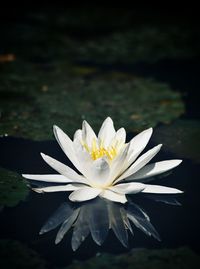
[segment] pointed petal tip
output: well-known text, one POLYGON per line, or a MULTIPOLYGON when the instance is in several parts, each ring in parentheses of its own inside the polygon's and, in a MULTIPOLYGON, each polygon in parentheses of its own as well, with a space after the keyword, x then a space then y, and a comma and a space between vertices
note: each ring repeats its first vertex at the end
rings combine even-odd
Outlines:
POLYGON ((43 193, 45 192, 37 188, 31 188, 32 191, 39 193, 43 193))
POLYGON ((58 131, 59 130, 61 129, 56 125, 53 125, 53 131, 54 133, 58 131))
POLYGON ((43 153, 44 152, 40 152, 41 157, 45 160, 46 159, 51 159, 52 157, 48 155, 43 153))
POLYGON ((145 184, 146 188, 141 192, 146 193, 162 194, 180 194, 184 192, 178 189, 164 186, 158 185, 153 185, 145 184))
POLYGON ((111 117, 109 115, 104 121, 104 123, 109 122, 113 123, 113 121, 111 117))
POLYGON ((177 194, 181 194, 185 192, 184 191, 177 189, 177 194))
POLYGON ((74 252, 79 248, 77 247, 72 246, 72 249, 74 252))
POLYGON ((59 137, 64 133, 62 129, 56 125, 53 125, 53 132, 56 139, 59 140, 59 137))
POLYGON ((146 131, 151 133, 152 135, 153 131, 153 128, 151 127, 146 130, 146 131))
POLYGON ((47 155, 41 152, 40 153, 40 154, 43 159, 44 161, 46 157, 49 157, 47 155))
POLYGON ((179 165, 182 163, 182 160, 178 159, 173 159, 175 160, 170 160, 168 161, 173 161, 173 168, 177 167, 179 165))
POLYGON ((153 148, 158 149, 160 150, 163 145, 164 144, 159 144, 153 148))
POLYGON ((110 116, 106 117, 105 121, 106 120, 111 120, 112 122, 112 119, 110 116))
POLYGON ((22 177, 27 179, 31 179, 32 180, 34 175, 28 174, 21 174, 22 177))
POLYGON ((82 128, 88 123, 86 122, 88 121, 84 120, 82 122, 82 128))
POLYGON ((55 242, 56 246, 60 241, 60 240, 56 238, 55 242))
POLYGON ((148 135, 150 139, 150 137, 151 137, 153 132, 153 128, 151 127, 149 128, 144 130, 137 135, 143 134, 148 135))

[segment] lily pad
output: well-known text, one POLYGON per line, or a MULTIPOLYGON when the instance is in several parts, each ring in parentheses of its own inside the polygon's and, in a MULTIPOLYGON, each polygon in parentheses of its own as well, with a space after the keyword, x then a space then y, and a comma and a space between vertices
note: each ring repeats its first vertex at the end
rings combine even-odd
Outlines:
MULTIPOLYGON (((92 78, 86 78, 83 76, 78 76, 67 75, 67 71, 63 66, 59 72, 39 72, 25 62, 23 67, 16 69, 16 62, 10 72, 5 71, 0 88, 1 100, 1 119, 0 133, 37 139, 46 139, 52 137, 52 126, 55 124, 61 127, 71 135, 79 128, 83 119, 87 119, 97 131, 102 122, 107 116, 111 116, 116 123, 116 127, 124 126, 129 131, 139 131, 151 126, 153 127, 160 122, 167 123, 179 117, 184 111, 184 105, 181 99, 180 93, 172 91, 167 84, 161 83, 148 79, 118 76, 120 78, 98 75, 92 78)), ((24 64, 19 61, 19 65, 24 64)))
POLYGON ((199 150, 200 146, 200 139, 199 141, 200 133, 200 121, 198 120, 193 120, 179 119, 173 123, 168 125, 159 126, 155 131, 153 138, 156 142, 156 143, 160 143, 162 140, 162 142, 165 146, 166 150, 167 150, 175 154, 180 157, 192 159, 197 162, 200 162, 200 154, 199 150))
POLYGON ((28 189, 26 185, 22 179, 21 176, 13 172, 8 171, 4 169, 0 168, 0 205, 3 206, 16 206, 19 201, 24 200, 28 193, 28 189))
POLYGON ((15 240, 3 239, 5 240, 0 240, 0 267, 3 268, 12 268, 29 269, 33 269, 37 268, 38 269, 42 269, 46 268, 46 262, 40 258, 38 254, 33 250, 29 248, 25 245, 15 240))
POLYGON ((133 250, 128 253, 116 256, 109 254, 101 254, 85 262, 75 262, 71 265, 66 268, 71 269, 90 269, 94 268, 98 269, 105 268, 123 268, 146 269, 160 269, 158 268, 167 269, 189 269, 187 268, 195 269, 200 266, 200 257, 196 254, 190 249, 185 247, 175 249, 161 249, 155 250, 139 249, 133 250))

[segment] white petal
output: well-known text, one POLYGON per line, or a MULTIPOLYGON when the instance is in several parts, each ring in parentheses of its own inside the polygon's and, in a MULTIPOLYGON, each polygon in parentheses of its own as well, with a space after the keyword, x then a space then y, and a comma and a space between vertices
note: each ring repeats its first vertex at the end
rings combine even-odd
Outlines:
POLYGON ((81 141, 82 141, 82 131, 83 130, 79 129, 74 133, 74 139, 73 140, 77 139, 81 141))
POLYGON ((130 141, 131 145, 130 151, 132 150, 136 152, 141 153, 141 151, 145 148, 149 141, 152 134, 153 130, 152 128, 148 128, 137 135, 130 141))
POLYGON ((68 183, 73 182, 73 180, 66 177, 62 175, 58 174, 40 174, 42 175, 38 174, 36 175, 34 174, 22 174, 23 177, 31 180, 42 181, 46 182, 59 183, 68 183))
POLYGON ((57 141, 64 152, 76 168, 81 172, 81 166, 76 157, 74 150, 73 143, 69 137, 58 127, 54 125, 53 128, 54 134, 57 141))
POLYGON ((150 193, 165 194, 174 194, 183 193, 182 191, 177 189, 163 186, 157 185, 149 185, 145 184, 146 187, 145 188, 142 192, 145 193, 150 193))
POLYGON ((123 194, 116 193, 110 190, 103 190, 105 191, 101 192, 100 196, 106 199, 116 202, 122 203, 126 203, 127 201, 126 196, 123 194))
POLYGON ((129 149, 127 156, 127 160, 124 164, 123 170, 121 171, 125 171, 136 159, 139 155, 144 149, 148 143, 154 129, 150 128, 148 129, 147 129, 135 136, 129 143, 130 144, 129 149))
POLYGON ((75 172, 74 170, 60 162, 49 156, 42 153, 41 154, 42 158, 54 169, 59 173, 67 177, 67 178, 71 179, 75 182, 79 182, 87 184, 87 180, 82 176, 75 172))
POLYGON ((140 133, 131 139, 130 144, 130 146, 128 155, 128 163, 129 165, 136 160, 136 159, 139 155, 144 149, 148 143, 150 138, 151 138, 152 132, 153 134, 153 129, 151 128, 149 128, 140 133))
POLYGON ((131 175, 130 180, 141 179, 143 179, 149 177, 155 176, 155 175, 163 173, 169 170, 174 168, 179 165, 182 161, 183 160, 167 160, 165 161, 158 162, 151 164, 149 164, 145 166, 132 176, 131 175))
POLYGON ((32 190, 39 193, 50 192, 55 192, 70 191, 79 190, 77 189, 83 188, 83 184, 79 184, 77 185, 73 184, 70 184, 66 185, 54 186, 39 188, 32 188, 32 190))
POLYGON ((92 146, 92 144, 93 140, 97 140, 96 134, 94 132, 90 125, 84 120, 82 126, 82 138, 85 143, 90 147, 92 146))
POLYGON ((109 117, 107 118, 106 118, 102 125, 98 134, 98 138, 101 144, 102 141, 105 148, 109 146, 116 133, 114 128, 112 119, 109 117))
POLYGON ((124 128, 120 128, 119 131, 118 129, 115 135, 111 144, 111 146, 113 142, 114 143, 116 141, 118 141, 122 143, 123 145, 125 143, 126 137, 126 132, 124 128))
POLYGON ((78 202, 85 201, 93 199, 99 195, 101 191, 100 189, 93 188, 89 187, 85 187, 83 188, 82 188, 78 190, 77 190, 70 194, 69 198, 71 201, 78 202))
POLYGON ((115 179, 116 177, 117 179, 117 176, 122 174, 122 170, 127 157, 128 152, 130 144, 129 144, 125 146, 117 156, 112 162, 110 168, 111 172, 110 170, 110 179, 108 184, 112 184, 112 183, 115 179))
POLYGON ((161 144, 151 149, 138 158, 137 161, 130 166, 116 181, 117 182, 135 173, 149 162, 159 151, 162 145, 161 144))
POLYGON ((114 186, 110 187, 110 191, 111 190, 114 192, 122 194, 134 194, 140 192, 145 189, 145 184, 139 183, 121 183, 123 184, 118 184, 114 186))
POLYGON ((108 163, 107 162, 105 158, 100 158, 94 161, 93 162, 91 168, 90 182, 93 182, 94 186, 96 186, 98 187, 106 185, 109 179, 110 168, 108 163))
POLYGON ((79 139, 75 139, 74 142, 74 147, 76 150, 77 159, 81 165, 82 173, 88 180, 90 178, 91 170, 91 168, 93 161, 90 155, 83 145, 81 144, 79 139))

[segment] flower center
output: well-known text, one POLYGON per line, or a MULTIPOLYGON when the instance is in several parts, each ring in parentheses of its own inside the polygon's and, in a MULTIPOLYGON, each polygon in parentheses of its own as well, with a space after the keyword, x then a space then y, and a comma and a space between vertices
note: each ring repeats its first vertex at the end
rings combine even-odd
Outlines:
POLYGON ((84 148, 87 150, 93 160, 96 160, 102 157, 106 156, 111 161, 117 156, 120 148, 121 148, 122 144, 121 142, 117 140, 112 142, 110 146, 106 148, 104 145, 103 141, 100 141, 100 143, 96 143, 98 142, 94 139, 93 139, 91 147, 90 147, 85 143, 83 143, 84 148))

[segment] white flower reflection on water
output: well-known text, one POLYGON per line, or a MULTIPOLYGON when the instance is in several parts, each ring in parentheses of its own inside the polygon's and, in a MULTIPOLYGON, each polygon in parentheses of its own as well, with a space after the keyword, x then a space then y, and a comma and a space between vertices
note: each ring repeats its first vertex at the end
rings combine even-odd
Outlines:
MULTIPOLYGON (((142 208, 133 202, 129 202, 125 205, 104 199, 96 198, 96 199, 83 203, 79 203, 75 204, 64 202, 48 220, 42 228, 39 234, 43 234, 52 230, 61 225, 56 237, 55 242, 57 244, 62 240, 65 235, 71 228, 73 229, 71 243, 72 248, 75 252, 79 248, 82 242, 87 238, 90 233, 96 244, 102 245, 106 238, 110 229, 112 229, 114 233, 123 246, 128 247, 128 229, 133 236, 132 224, 146 234, 146 235, 151 236, 160 241, 160 238, 158 233, 151 223, 148 215, 142 208)), ((151 196, 152 199, 171 204, 179 205, 175 198, 167 197, 151 196)))
POLYGON ((127 202, 126 194, 133 194, 141 192, 146 193, 170 194, 181 193, 178 189, 157 185, 145 184, 147 178, 151 178, 156 175, 163 173, 179 165, 182 160, 169 160, 148 164, 151 160, 159 151, 162 145, 158 145, 139 156, 146 146, 152 134, 152 127, 135 136, 129 143, 126 143, 126 133, 123 127, 116 132, 112 120, 109 116, 103 123, 97 136, 87 122, 83 121, 82 129, 75 131, 73 142, 61 129, 54 125, 54 133, 57 140, 62 149, 69 159, 80 173, 78 173, 66 165, 42 153, 41 155, 45 162, 60 174, 42 175, 35 175, 25 174, 24 177, 31 180, 52 183, 52 186, 35 188, 33 190, 40 193, 45 192, 73 191, 69 196, 70 201, 79 202, 93 199, 98 196, 113 201, 123 203, 127 202))

